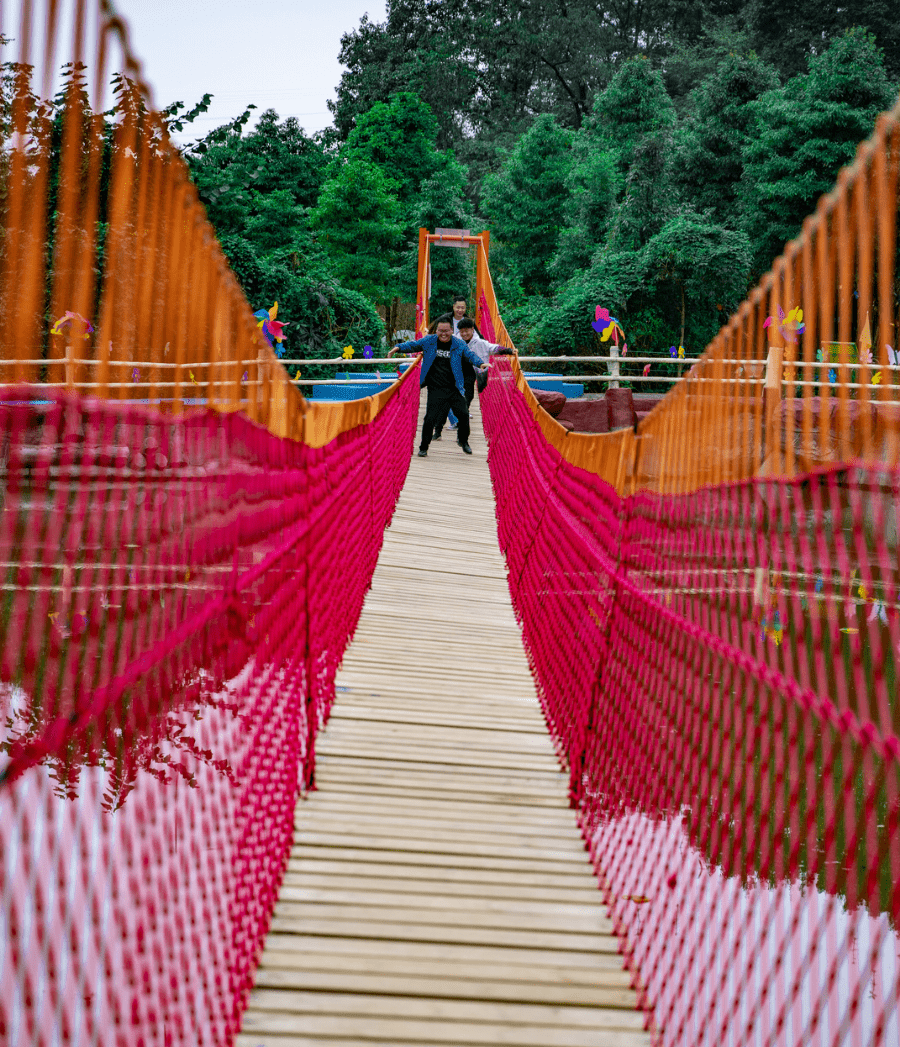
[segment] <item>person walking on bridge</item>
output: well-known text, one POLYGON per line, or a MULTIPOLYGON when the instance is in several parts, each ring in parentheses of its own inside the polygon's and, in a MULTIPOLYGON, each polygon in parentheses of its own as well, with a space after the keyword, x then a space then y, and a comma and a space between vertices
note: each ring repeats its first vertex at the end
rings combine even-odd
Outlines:
POLYGON ((446 417, 448 409, 452 409, 458 418, 457 441, 465 454, 473 453, 468 442, 470 431, 469 411, 465 396, 462 362, 466 360, 476 369, 482 368, 482 361, 462 340, 453 336, 452 315, 446 314, 438 318, 435 333, 416 340, 402 343, 395 348, 402 353, 423 353, 419 384, 428 388, 426 409, 418 455, 425 458, 435 429, 446 417))

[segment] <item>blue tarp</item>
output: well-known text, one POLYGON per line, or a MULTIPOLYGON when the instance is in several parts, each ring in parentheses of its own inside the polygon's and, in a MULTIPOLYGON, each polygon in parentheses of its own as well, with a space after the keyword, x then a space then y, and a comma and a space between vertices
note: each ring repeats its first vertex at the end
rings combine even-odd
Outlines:
MULTIPOLYGON (((376 378, 376 373, 339 373, 335 375, 335 379, 361 379, 342 386, 313 386, 309 398, 319 400, 346 401, 373 395, 388 387, 384 384, 368 384, 363 380, 376 378)), ((538 372, 524 372, 530 388, 548 391, 561 392, 568 398, 578 398, 584 395, 584 385, 565 382, 563 376, 538 372)), ((382 371, 382 377, 390 377, 392 372, 382 371)), ((401 371, 409 365, 401 364, 401 371)))

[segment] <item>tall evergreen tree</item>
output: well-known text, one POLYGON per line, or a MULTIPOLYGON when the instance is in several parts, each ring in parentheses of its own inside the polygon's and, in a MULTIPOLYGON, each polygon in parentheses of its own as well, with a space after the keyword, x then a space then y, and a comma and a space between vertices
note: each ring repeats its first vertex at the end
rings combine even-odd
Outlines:
POLYGON ((795 77, 781 88, 766 93, 754 104, 755 126, 745 150, 741 194, 744 226, 750 237, 757 271, 763 271, 781 251, 785 242, 798 234, 804 218, 813 210, 819 197, 831 189, 840 167, 852 160, 859 142, 872 133, 875 117, 895 100, 895 89, 886 76, 882 54, 870 33, 856 28, 837 40, 821 55, 810 59, 808 74, 795 77))
MULTIPOLYGON (((412 216, 412 223, 416 229, 423 227, 433 231, 436 227, 453 228, 471 228, 474 222, 466 197, 467 172, 464 166, 450 156, 442 167, 422 183, 412 216)), ((468 251, 440 247, 431 252, 431 315, 435 316, 449 308, 456 294, 468 295, 472 265, 468 251)), ((418 238, 410 238, 404 252, 402 267, 402 292, 406 300, 411 301, 415 298, 418 257, 418 238)))
POLYGON ((386 178, 378 166, 366 160, 352 160, 343 163, 324 185, 317 204, 310 216, 311 226, 318 232, 335 274, 344 286, 360 292, 377 302, 384 303, 394 294, 396 255, 401 235, 400 207, 395 195, 396 185, 386 178))
POLYGON ((497 236, 506 265, 511 269, 527 294, 543 293, 552 283, 549 267, 556 252, 564 222, 564 211, 568 197, 567 180, 571 163, 572 132, 560 126, 552 116, 545 115, 538 118, 510 151, 501 172, 485 178, 483 198, 491 229, 497 236))
POLYGON ((748 104, 779 86, 775 69, 752 54, 726 56, 712 74, 703 81, 693 93, 686 117, 676 133, 673 162, 673 177, 683 196, 698 211, 709 211, 718 222, 735 227, 739 224, 737 188, 743 173, 743 154, 751 136, 756 133, 755 110, 748 104))
POLYGON ((435 176, 446 162, 446 156, 436 147, 440 127, 430 107, 412 92, 402 92, 395 95, 387 102, 378 102, 358 118, 340 155, 347 161, 362 160, 377 165, 396 185, 396 195, 407 219, 412 220, 411 211, 416 206, 423 182, 435 176))
POLYGON ((635 151, 645 137, 672 130, 676 122, 675 108, 667 92, 662 75, 644 57, 626 61, 607 87, 595 100, 589 125, 604 147, 616 154, 621 172, 625 173, 632 163, 635 151))

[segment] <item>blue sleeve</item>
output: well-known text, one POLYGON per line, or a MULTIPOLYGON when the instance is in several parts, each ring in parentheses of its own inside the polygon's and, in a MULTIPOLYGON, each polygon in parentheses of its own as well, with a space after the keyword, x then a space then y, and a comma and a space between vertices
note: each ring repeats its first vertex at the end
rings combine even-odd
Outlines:
POLYGON ((431 336, 426 335, 419 339, 400 343, 396 347, 397 350, 408 352, 413 349, 424 352, 426 339, 431 336))

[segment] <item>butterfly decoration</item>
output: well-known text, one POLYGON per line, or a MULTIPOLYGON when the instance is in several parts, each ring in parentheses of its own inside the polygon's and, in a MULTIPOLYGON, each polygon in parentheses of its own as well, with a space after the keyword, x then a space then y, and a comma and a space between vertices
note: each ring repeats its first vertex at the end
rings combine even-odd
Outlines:
POLYGON ((258 321, 257 325, 271 348, 275 349, 275 342, 283 343, 284 337, 284 329, 290 322, 281 322, 276 319, 278 312, 278 303, 276 300, 269 310, 262 309, 255 311, 254 316, 258 321))
POLYGON ((135 367, 132 372, 131 379, 132 383, 136 383, 140 381, 140 373, 139 369, 135 367))
POLYGON ((352 345, 348 345, 343 348, 342 354, 343 358, 348 360, 352 358, 354 354, 354 349, 352 345))
POLYGON ((837 384, 837 374, 836 370, 832 368, 828 372, 828 380, 830 384, 837 384))
POLYGON ((650 370, 652 366, 653 365, 649 363, 647 364, 646 364, 643 370, 643 376, 646 377, 649 375, 650 370))
POLYGON ((189 371, 189 377, 192 383, 196 385, 199 385, 192 371, 189 371))
POLYGON ((374 351, 371 345, 365 344, 363 351, 363 355, 365 359, 372 359, 374 355, 374 351))
POLYGON ((871 384, 876 386, 880 384, 882 380, 882 372, 878 371, 873 375, 871 380, 871 384))
POLYGON ((249 373, 246 369, 242 376, 241 381, 246 383, 249 379, 249 373))
POLYGON ((607 309, 597 306, 595 312, 595 319, 591 324, 592 328, 600 335, 602 342, 606 342, 612 337, 614 343, 618 348, 619 342, 619 336, 621 333, 623 344, 621 356, 627 355, 627 345, 624 341, 625 337, 624 331, 618 319, 612 317, 607 309))
POLYGON ((776 324, 778 329, 785 341, 791 344, 797 344, 800 336, 806 330, 803 321, 803 311, 799 307, 791 309, 786 315, 780 305, 777 310, 778 317, 768 316, 763 325, 764 329, 776 324))
POLYGON ((867 619, 869 623, 873 623, 876 619, 881 621, 883 625, 888 625, 888 618, 885 604, 880 601, 873 601, 871 609, 867 619))
POLYGON ((86 340, 94 332, 94 328, 91 323, 78 313, 70 311, 66 311, 63 316, 57 319, 50 330, 50 335, 61 335, 72 329, 77 328, 79 325, 81 329, 81 336, 86 340))
POLYGON ((891 346, 886 344, 887 355, 888 357, 888 362, 890 366, 900 366, 900 353, 891 346))

